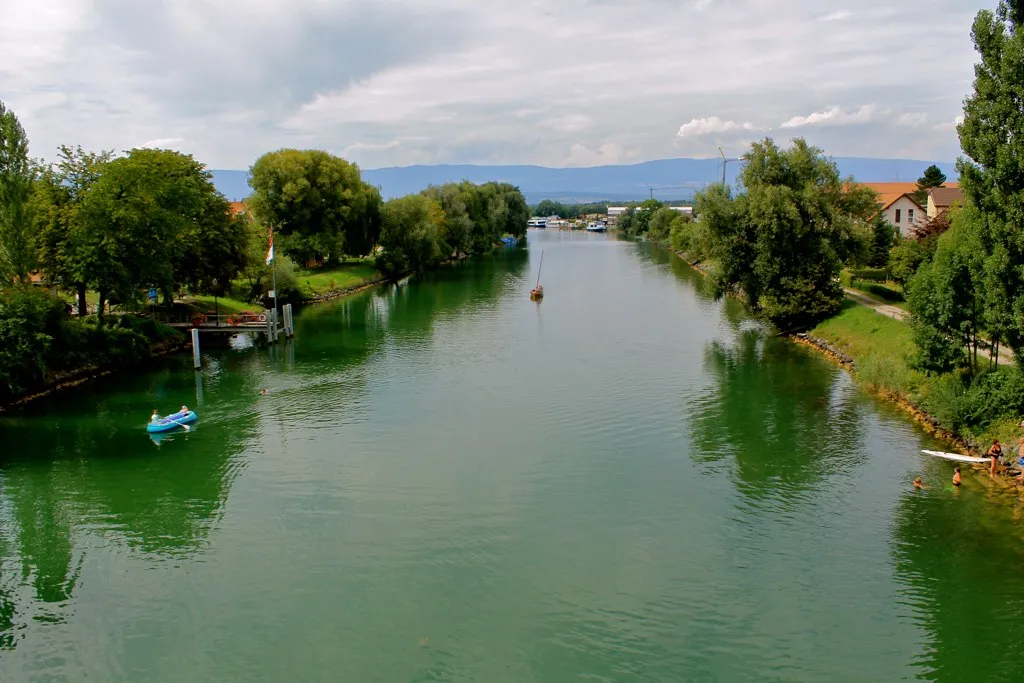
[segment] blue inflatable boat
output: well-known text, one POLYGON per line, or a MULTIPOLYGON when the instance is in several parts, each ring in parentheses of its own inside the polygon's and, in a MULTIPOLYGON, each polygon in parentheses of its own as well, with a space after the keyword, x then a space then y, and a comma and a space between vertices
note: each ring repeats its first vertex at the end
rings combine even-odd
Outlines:
POLYGON ((160 418, 155 421, 151 421, 147 426, 147 433, 160 433, 172 431, 181 427, 196 422, 198 415, 193 411, 183 412, 179 412, 160 418))

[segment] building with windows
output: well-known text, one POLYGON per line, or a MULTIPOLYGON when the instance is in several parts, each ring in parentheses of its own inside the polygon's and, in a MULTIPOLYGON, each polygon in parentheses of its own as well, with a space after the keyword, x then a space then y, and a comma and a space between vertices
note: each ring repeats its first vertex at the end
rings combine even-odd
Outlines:
MULTIPOLYGON (((896 227, 902 237, 909 238, 914 236, 914 228, 924 225, 930 216, 928 209, 917 202, 914 196, 918 189, 916 182, 880 182, 878 183, 860 183, 861 187, 866 187, 875 191, 879 198, 880 210, 886 220, 896 227)), ((941 188, 935 188, 940 190, 953 189, 959 192, 957 183, 952 182, 941 188)))

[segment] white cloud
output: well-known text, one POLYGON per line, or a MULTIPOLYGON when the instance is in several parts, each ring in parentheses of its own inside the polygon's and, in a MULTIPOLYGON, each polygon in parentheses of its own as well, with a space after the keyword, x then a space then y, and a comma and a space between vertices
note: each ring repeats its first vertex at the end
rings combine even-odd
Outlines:
POLYGON ((838 10, 824 15, 820 17, 820 20, 828 22, 837 21, 843 21, 851 18, 854 16, 852 12, 845 10, 838 10))
POLYGON ((848 125, 869 123, 877 118, 879 111, 877 105, 864 105, 855 110, 845 111, 838 106, 819 112, 814 112, 805 116, 794 116, 780 125, 782 129, 821 125, 848 125))
POLYGON ((59 144, 79 144, 92 149, 123 149, 141 141, 176 139, 214 168, 247 168, 260 153, 282 146, 310 146, 353 155, 361 164, 456 163, 606 163, 615 157, 630 161, 706 152, 719 135, 733 147, 769 122, 783 121, 831 154, 885 155, 910 146, 938 160, 956 157, 956 137, 929 125, 900 123, 901 114, 858 107, 865 102, 942 121, 958 110, 972 83, 975 56, 968 33, 974 14, 992 0, 933 0, 925 14, 913 3, 866 0, 848 8, 818 0, 616 0, 497 0, 488 4, 472 0, 219 0, 179 0, 173 3, 67 0, 5 0, 0 29, 0 79, 3 101, 19 115, 31 139, 33 156, 52 158, 59 144), (861 123, 864 135, 842 135, 842 124, 861 123), (942 88, 934 86, 934 73, 943 73, 942 88))
POLYGON ((737 131, 753 131, 757 128, 750 122, 739 123, 729 120, 723 120, 716 116, 702 118, 695 118, 686 123, 681 125, 676 136, 682 138, 737 131))
POLYGON ((924 112, 908 113, 901 114, 896 120, 896 124, 900 126, 912 127, 912 128, 925 125, 928 121, 928 114, 924 112))

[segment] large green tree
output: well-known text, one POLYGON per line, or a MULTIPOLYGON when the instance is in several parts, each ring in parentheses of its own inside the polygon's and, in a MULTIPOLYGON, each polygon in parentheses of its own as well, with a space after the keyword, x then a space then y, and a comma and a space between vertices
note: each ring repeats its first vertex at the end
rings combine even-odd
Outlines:
POLYGON ((382 253, 376 259, 377 268, 388 277, 397 277, 411 273, 419 273, 437 265, 443 260, 441 245, 445 216, 441 203, 435 199, 421 194, 392 199, 385 203, 383 209, 383 228, 381 238, 382 253))
POLYGON ((114 157, 111 151, 89 152, 79 147, 60 146, 56 163, 40 170, 34 193, 34 214, 40 265, 48 281, 77 293, 79 316, 86 316, 86 277, 87 253, 81 248, 87 239, 79 211, 84 195, 101 175, 104 165, 114 157))
POLYGON ((984 255, 985 326, 998 341, 1003 341, 1016 351, 1024 349, 1024 194, 1024 117, 1021 106, 1024 99, 1024 0, 1000 0, 995 11, 983 10, 977 13, 971 34, 981 61, 975 65, 974 91, 965 101, 963 122, 957 127, 964 155, 957 164, 961 185, 968 202, 978 209, 975 225, 984 255))
POLYGON ((14 280, 27 283, 31 272, 36 264, 34 233, 30 217, 30 204, 33 188, 33 168, 28 155, 28 139, 16 115, 0 101, 0 282, 14 280))
POLYGON ((214 281, 227 282, 240 271, 245 246, 244 231, 240 223, 229 216, 229 205, 213 186, 210 173, 191 156, 168 150, 137 149, 104 165, 101 173, 85 194, 79 211, 84 234, 79 245, 83 280, 99 291, 101 319, 105 300, 110 296, 127 303, 138 301, 141 295, 140 288, 156 287, 168 301, 176 289, 183 285, 213 287, 214 281))
POLYGON ((791 148, 782 150, 770 138, 754 144, 746 155, 741 181, 744 193, 733 199, 728 189, 717 184, 697 196, 697 212, 706 227, 713 257, 720 263, 714 282, 718 294, 739 290, 754 309, 784 329, 808 325, 837 311, 843 296, 838 280, 839 271, 855 244, 854 225, 865 222, 877 209, 874 194, 840 178, 836 165, 802 139, 795 140, 791 148))
POLYGON ((378 189, 363 182, 357 166, 341 158, 320 150, 283 149, 260 156, 250 170, 250 184, 254 191, 251 201, 252 208, 261 222, 273 228, 276 242, 285 251, 301 262, 340 260, 346 255, 362 256, 368 254, 379 241, 381 226, 381 197, 378 189))

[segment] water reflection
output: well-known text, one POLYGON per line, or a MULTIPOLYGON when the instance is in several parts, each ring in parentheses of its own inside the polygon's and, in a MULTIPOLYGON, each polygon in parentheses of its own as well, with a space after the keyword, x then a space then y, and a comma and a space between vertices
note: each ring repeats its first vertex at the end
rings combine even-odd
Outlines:
POLYGON ((744 491, 758 495, 815 488, 826 475, 851 471, 857 464, 857 450, 864 433, 852 399, 853 387, 842 373, 788 342, 777 339, 750 321, 736 333, 731 343, 716 340, 705 346, 704 369, 714 382, 711 390, 693 399, 692 437, 696 447, 693 458, 701 462, 735 464, 735 475, 744 491))

